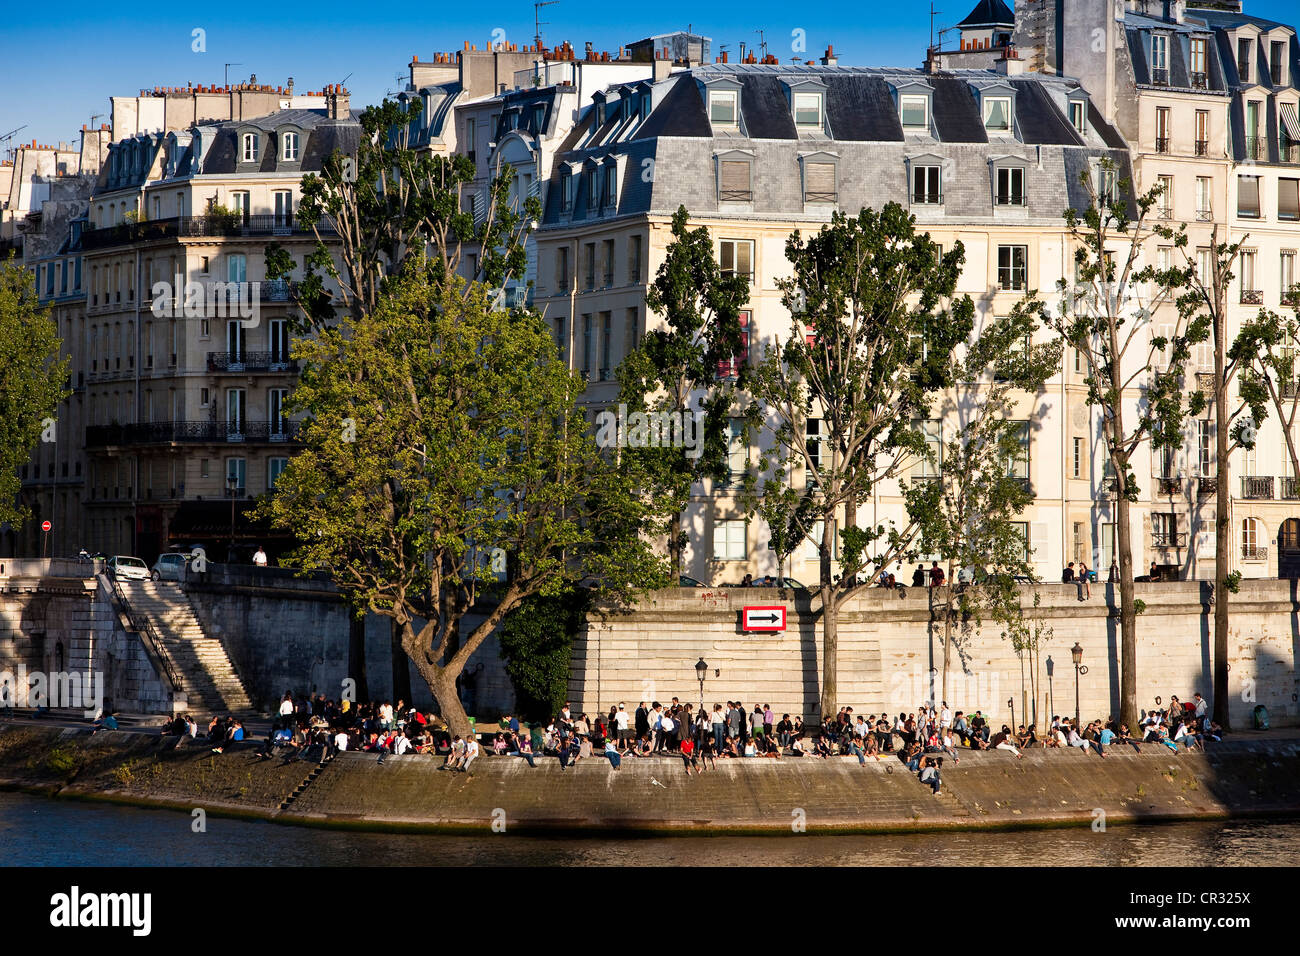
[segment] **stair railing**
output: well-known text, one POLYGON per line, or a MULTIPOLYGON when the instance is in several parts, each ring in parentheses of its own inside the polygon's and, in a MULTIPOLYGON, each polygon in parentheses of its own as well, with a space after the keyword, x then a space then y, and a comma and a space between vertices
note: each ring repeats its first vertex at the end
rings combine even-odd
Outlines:
POLYGON ((148 618, 135 612, 120 586, 120 582, 114 577, 110 577, 113 595, 121 610, 127 619, 132 629, 143 635, 153 654, 159 662, 173 690, 179 692, 182 688, 174 667, 159 636, 148 618))

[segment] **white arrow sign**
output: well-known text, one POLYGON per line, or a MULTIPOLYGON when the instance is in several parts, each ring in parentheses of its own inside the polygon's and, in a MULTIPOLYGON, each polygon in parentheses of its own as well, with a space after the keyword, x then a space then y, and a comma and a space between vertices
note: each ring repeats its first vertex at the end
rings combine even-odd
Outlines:
POLYGON ((782 606, 745 606, 742 612, 742 631, 784 631, 786 627, 786 609, 782 606))

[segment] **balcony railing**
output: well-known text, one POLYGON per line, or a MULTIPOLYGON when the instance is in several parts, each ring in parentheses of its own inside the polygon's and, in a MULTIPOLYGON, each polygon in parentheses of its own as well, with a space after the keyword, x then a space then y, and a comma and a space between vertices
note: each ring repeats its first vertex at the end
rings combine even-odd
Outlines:
POLYGON ((1215 373, 1211 372, 1195 372, 1195 378, 1197 390, 1213 390, 1215 385, 1215 373))
POLYGON ((162 422, 113 425, 89 426, 86 430, 86 448, 128 445, 183 443, 274 443, 295 441, 298 433, 297 423, 287 421, 269 422, 244 422, 237 425, 223 422, 202 421, 198 422, 162 422))
POLYGON ((207 352, 207 367, 209 372, 295 372, 299 369, 297 363, 292 361, 282 352, 260 351, 244 351, 240 352, 207 352))
POLYGON ((1025 192, 1020 193, 998 194, 996 197, 996 203, 1000 206, 1023 206, 1027 205, 1027 197, 1025 192))
POLYGON ((1213 474, 1202 474, 1199 478, 1197 492, 1199 498, 1214 497, 1217 492, 1217 476, 1213 474))
POLYGON ((838 201, 838 194, 835 192, 823 192, 809 191, 804 193, 804 199, 805 203, 833 203, 838 201))
POLYGON ((1263 305, 1263 290, 1246 289, 1242 289, 1240 300, 1241 304, 1254 305, 1263 305))
POLYGON ((1171 150, 1171 140, 1167 137, 1158 137, 1155 141, 1156 153, 1169 153, 1171 150))
MULTIPOLYGON (((227 237, 231 238, 282 235, 313 235, 312 230, 285 217, 273 215, 251 215, 245 218, 221 216, 197 216, 143 221, 108 227, 83 230, 82 249, 88 251, 132 243, 184 238, 227 237)), ((325 218, 319 225, 321 233, 334 233, 332 221, 325 218)))
POLYGON ((1267 152, 1267 142, 1265 138, 1258 136, 1247 136, 1245 142, 1246 159, 1262 160, 1266 158, 1267 152))
POLYGON ((1241 548, 1241 559, 1244 561, 1266 561, 1268 558, 1268 547, 1259 545, 1249 545, 1243 544, 1241 548))
POLYGON ((719 201, 726 202, 750 202, 754 199, 752 190, 719 190, 719 201))
POLYGON ((1280 382, 1280 393, 1282 398, 1287 400, 1294 399, 1300 389, 1300 383, 1295 380, 1288 380, 1280 382))
POLYGON ((1165 496, 1174 496, 1179 494, 1181 490, 1181 482, 1177 477, 1159 476, 1157 478, 1158 494, 1165 496))
POLYGON ((1273 500, 1274 480, 1272 476, 1242 476, 1242 499, 1273 500))
POLYGON ((1201 222, 1209 222, 1213 221, 1213 214, 1212 210, 1206 209, 1196 211, 1196 221, 1201 222))
POLYGON ((1279 143, 1279 162, 1287 164, 1300 164, 1300 143, 1293 143, 1285 145, 1279 143))
POLYGON ((1187 532, 1154 531, 1153 534, 1153 547, 1160 548, 1185 548, 1187 545, 1187 532))
POLYGON ((1295 500, 1300 499, 1300 478, 1292 477, 1282 477, 1280 480, 1279 497, 1284 500, 1295 500))
POLYGON ((912 194, 912 203, 915 205, 933 205, 942 204, 943 200, 941 192, 935 192, 919 191, 912 194))
POLYGON ((1208 89, 1208 75, 1204 72, 1192 72, 1190 76, 1192 88, 1197 89, 1208 89))
POLYGON ((1199 139, 1195 141, 1195 156, 1208 156, 1209 146, 1208 140, 1199 139))
POLYGON ((1152 73, 1152 81, 1153 85, 1162 86, 1169 86, 1169 70, 1166 68, 1153 68, 1152 73))

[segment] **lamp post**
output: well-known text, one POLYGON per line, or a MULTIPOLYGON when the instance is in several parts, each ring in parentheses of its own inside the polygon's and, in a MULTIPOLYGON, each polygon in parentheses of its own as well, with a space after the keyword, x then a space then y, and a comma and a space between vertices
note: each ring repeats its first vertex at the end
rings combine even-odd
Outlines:
POLYGON ((707 672, 708 666, 701 656, 695 667, 700 686, 700 712, 703 713, 704 707, 704 700, 703 693, 705 677, 707 672))
POLYGON ((227 485, 227 490, 231 500, 230 544, 228 551, 228 560, 233 564, 234 556, 235 528, 235 500, 237 489, 237 478, 234 474, 228 473, 226 481, 227 485))
POLYGON ((1077 641, 1071 649, 1071 655, 1075 669, 1076 677, 1076 701, 1075 728, 1078 732, 1080 722, 1079 685, 1080 674, 1087 674, 1087 667, 1082 665, 1083 649, 1077 641))
POLYGON ((1014 733, 1016 727, 1014 703, 1014 696, 1008 697, 1008 703, 1011 714, 1011 728, 1014 733))
POLYGON ((1046 669, 1049 680, 1049 689, 1047 705, 1048 714, 1044 718, 1057 716, 1054 713, 1054 690, 1053 686, 1054 662, 1052 658, 1049 654, 1045 662, 1046 669))

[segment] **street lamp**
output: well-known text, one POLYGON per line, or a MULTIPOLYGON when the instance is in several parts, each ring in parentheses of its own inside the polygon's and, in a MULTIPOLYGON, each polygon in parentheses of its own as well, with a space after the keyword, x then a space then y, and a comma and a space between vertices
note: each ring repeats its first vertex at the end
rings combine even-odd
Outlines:
POLYGON ((700 686, 700 711, 703 712, 704 706, 703 688, 708 666, 701 656, 695 667, 700 686))
POLYGON ((1083 649, 1077 641, 1071 649, 1071 656, 1074 664, 1076 676, 1076 704, 1075 727, 1078 732, 1080 721, 1079 686, 1079 679, 1081 674, 1087 674, 1088 667, 1082 665, 1083 649))
POLYGON ((1049 653, 1046 659, 1045 664, 1049 681, 1048 708, 1049 716, 1056 716, 1054 712, 1054 691, 1053 686, 1054 662, 1049 653))
POLYGON ((236 475, 232 473, 228 473, 226 478, 227 488, 231 501, 231 510, 230 543, 228 551, 228 560, 233 563, 234 557, 235 527, 235 501, 237 490, 237 479, 236 475))
POLYGON ((1014 732, 1016 726, 1014 704, 1014 696, 1008 697, 1008 704, 1011 714, 1011 728, 1014 732))

